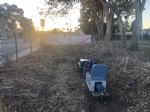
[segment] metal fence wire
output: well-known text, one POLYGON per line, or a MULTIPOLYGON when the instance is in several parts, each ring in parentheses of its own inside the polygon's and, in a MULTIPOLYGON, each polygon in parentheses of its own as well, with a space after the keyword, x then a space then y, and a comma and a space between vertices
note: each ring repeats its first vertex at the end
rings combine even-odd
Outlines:
MULTIPOLYGON (((40 33, 33 36, 30 35, 27 40, 22 33, 15 30, 13 31, 5 31, 7 30, 3 27, 1 26, 5 26, 5 22, 1 20, 0 23, 0 64, 5 61, 9 61, 9 59, 13 60, 17 60, 17 57, 21 57, 31 53, 34 51, 39 49, 39 46, 41 46, 41 43, 39 42, 40 38, 40 33), (34 38, 37 36, 38 36, 38 38, 34 38), (33 41, 32 36, 34 39, 33 41)), ((99 38, 98 34, 89 35, 79 34, 75 34, 71 33, 67 34, 68 33, 56 34, 49 34, 47 31, 46 36, 46 41, 48 44, 65 45, 77 45, 89 43, 98 43, 96 42, 100 39, 99 38)), ((139 47, 138 56, 142 59, 146 61, 150 61, 150 35, 142 34, 140 39, 139 40, 139 47)), ((121 45, 121 37, 119 33, 118 33, 107 34, 112 36, 111 37, 110 39, 113 43, 114 42, 119 45, 120 43, 121 45)), ((132 37, 132 35, 129 31, 126 35, 126 39, 127 47, 130 45, 132 37)), ((105 36, 107 36, 106 34, 105 36)), ((104 36, 103 37, 104 39, 104 36)))
POLYGON ((30 43, 25 41, 24 39, 17 36, 16 38, 12 37, 13 38, 5 38, 7 39, 2 38, 1 43, 2 48, 1 46, 1 48, 2 60, 5 61, 3 60, 7 61, 7 59, 18 60, 18 58, 19 58, 28 54, 29 54, 33 53, 31 52, 37 49, 37 43, 32 44, 32 45, 31 47, 30 43))

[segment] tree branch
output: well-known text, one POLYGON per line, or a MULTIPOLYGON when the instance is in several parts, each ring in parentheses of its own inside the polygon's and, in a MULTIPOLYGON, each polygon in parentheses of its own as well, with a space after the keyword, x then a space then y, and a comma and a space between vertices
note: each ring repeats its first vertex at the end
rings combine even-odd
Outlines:
POLYGON ((146 0, 142 0, 142 4, 141 2, 142 6, 141 7, 143 12, 144 8, 145 5, 146 1, 146 0))
POLYGON ((99 0, 102 4, 107 6, 108 7, 112 9, 117 16, 120 16, 120 13, 118 9, 117 8, 116 3, 115 5, 114 1, 110 1, 113 3, 111 4, 105 0, 99 0))

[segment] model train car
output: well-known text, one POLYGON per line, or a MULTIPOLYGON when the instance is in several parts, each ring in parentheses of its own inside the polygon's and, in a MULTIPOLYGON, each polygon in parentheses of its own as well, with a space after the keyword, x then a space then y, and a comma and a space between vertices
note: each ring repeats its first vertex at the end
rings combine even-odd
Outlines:
POLYGON ((83 76, 86 82, 87 86, 94 97, 102 97, 109 96, 109 95, 106 90, 106 86, 107 82, 106 82, 108 71, 108 67, 104 64, 97 64, 96 61, 88 59, 80 59, 80 62, 78 62, 80 68, 83 76))

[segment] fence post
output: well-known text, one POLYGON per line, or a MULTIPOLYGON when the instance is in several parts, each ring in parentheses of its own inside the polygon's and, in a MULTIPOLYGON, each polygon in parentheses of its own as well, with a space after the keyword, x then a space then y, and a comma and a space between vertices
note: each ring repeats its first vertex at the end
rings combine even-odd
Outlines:
POLYGON ((32 37, 31 32, 32 28, 30 26, 30 43, 31 55, 32 53, 32 37))
POLYGON ((0 66, 2 66, 2 22, 0 18, 0 66))
POLYGON ((142 52, 143 48, 143 40, 144 38, 143 33, 143 29, 142 31, 142 35, 141 40, 140 52, 141 58, 143 58, 143 54, 145 53, 142 52))
POLYGON ((16 53, 16 60, 18 63, 18 48, 16 35, 16 21, 14 21, 14 31, 13 35, 15 39, 15 43, 16 53))
POLYGON ((2 97, 0 97, 0 112, 3 112, 2 101, 2 97))

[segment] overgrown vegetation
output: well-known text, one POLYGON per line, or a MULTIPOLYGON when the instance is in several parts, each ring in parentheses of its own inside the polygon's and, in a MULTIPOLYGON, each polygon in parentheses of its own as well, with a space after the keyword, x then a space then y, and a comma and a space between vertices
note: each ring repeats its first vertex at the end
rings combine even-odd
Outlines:
POLYGON ((4 111, 58 111, 62 111, 64 112, 69 111, 100 112, 98 111, 107 112, 144 112, 149 112, 150 108, 150 102, 149 104, 150 96, 149 92, 150 88, 150 63, 146 63, 141 61, 137 58, 137 54, 127 50, 120 48, 114 44, 101 42, 95 45, 91 45, 65 46, 49 46, 45 48, 39 52, 23 58, 18 63, 14 63, 10 65, 0 69, 0 77, 1 81, 0 86, 0 95, 3 96, 3 101, 4 111), (86 86, 85 82, 78 68, 77 63, 81 57, 84 58, 94 59, 99 63, 105 63, 109 68, 108 81, 107 85, 110 96, 106 102, 105 100, 99 101, 95 100, 89 93, 86 86))

